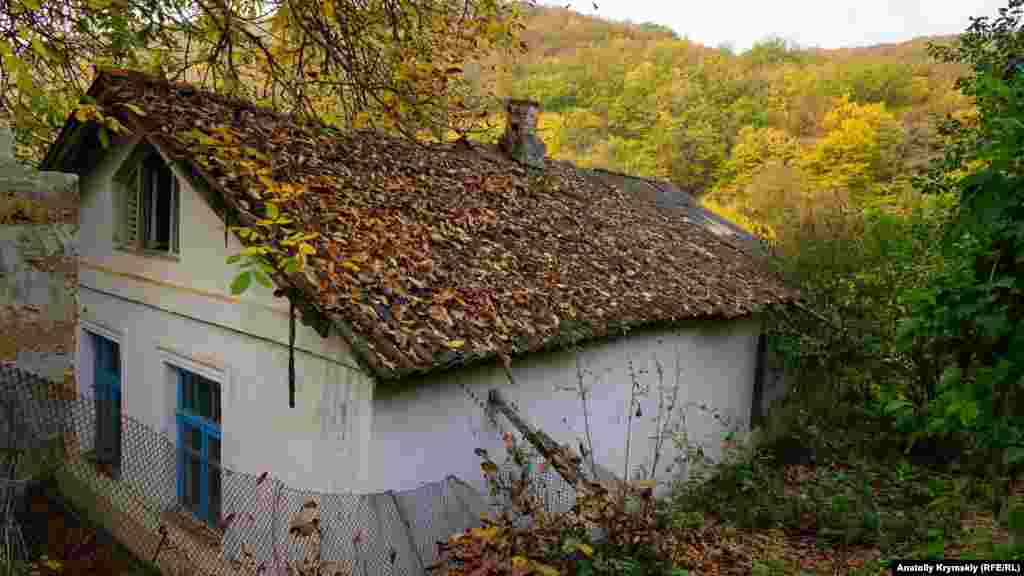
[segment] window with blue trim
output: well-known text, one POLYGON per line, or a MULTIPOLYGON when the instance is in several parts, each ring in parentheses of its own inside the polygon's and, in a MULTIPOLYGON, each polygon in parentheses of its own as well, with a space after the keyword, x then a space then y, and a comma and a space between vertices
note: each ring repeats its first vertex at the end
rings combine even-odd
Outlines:
POLYGON ((187 370, 177 368, 178 391, 177 414, 179 457, 178 462, 178 498, 182 505, 202 520, 212 525, 217 523, 221 514, 221 402, 220 385, 216 382, 187 370))
POLYGON ((121 457, 121 438, 122 434, 120 348, 118 343, 102 336, 90 333, 92 338, 94 353, 94 398, 96 413, 95 441, 94 445, 97 462, 111 467, 107 472, 117 475, 121 457))

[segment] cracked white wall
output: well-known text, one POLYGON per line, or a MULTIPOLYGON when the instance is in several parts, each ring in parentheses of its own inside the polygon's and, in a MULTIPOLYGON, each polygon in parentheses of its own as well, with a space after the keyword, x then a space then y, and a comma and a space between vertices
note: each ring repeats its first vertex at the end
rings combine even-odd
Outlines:
MULTIPOLYGON (((532 355, 514 361, 511 369, 516 385, 510 384, 501 368, 496 363, 402 382, 397 385, 379 384, 374 399, 371 485, 378 489, 405 489, 452 473, 477 487, 484 488, 475 448, 484 448, 500 462, 504 457, 500 434, 463 387, 485 402, 490 388, 498 388, 519 407, 522 417, 549 433, 556 441, 576 447, 586 428, 582 404, 577 392, 577 358, 583 373, 583 383, 589 390, 589 421, 597 462, 620 477, 626 464, 626 443, 631 387, 630 364, 646 395, 639 399, 640 417, 633 420, 629 464, 631 477, 640 465, 651 466, 655 444, 660 386, 667 392, 677 387, 679 392, 673 419, 684 418, 688 439, 703 446, 708 455, 717 459, 724 434, 731 425, 744 430, 749 424, 757 356, 757 341, 761 326, 758 319, 696 323, 671 331, 640 330, 620 338, 587 345, 579 356, 567 351, 532 355), (662 365, 663 377, 659 380, 657 364, 662 365)), ((666 440, 658 468, 662 480, 681 470, 667 471, 677 453, 672 442, 666 440)))

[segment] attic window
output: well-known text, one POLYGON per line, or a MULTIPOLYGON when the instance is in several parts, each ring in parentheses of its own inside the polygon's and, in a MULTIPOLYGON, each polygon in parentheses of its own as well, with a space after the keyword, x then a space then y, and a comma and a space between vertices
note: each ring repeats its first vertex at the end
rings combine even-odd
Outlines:
POLYGON ((148 145, 142 144, 125 163, 116 178, 120 194, 120 225, 116 240, 125 248, 172 254, 179 253, 179 188, 177 180, 170 168, 157 151, 148 145))

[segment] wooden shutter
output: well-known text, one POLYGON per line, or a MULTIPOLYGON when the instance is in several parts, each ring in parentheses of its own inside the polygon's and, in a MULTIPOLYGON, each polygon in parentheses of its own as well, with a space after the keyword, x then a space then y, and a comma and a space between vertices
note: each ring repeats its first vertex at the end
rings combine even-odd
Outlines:
POLYGON ((170 230, 171 238, 171 252, 175 254, 180 254, 180 188, 177 176, 172 172, 171 178, 172 184, 171 217, 171 226, 170 230))
POLYGON ((141 199, 140 195, 142 170, 137 168, 124 180, 122 189, 124 194, 123 211, 123 232, 121 240, 123 244, 134 247, 138 245, 140 232, 140 221, 139 216, 141 199))
POLYGON ((139 225, 138 217, 139 195, 139 169, 131 170, 126 178, 122 179, 120 188, 121 198, 121 244, 134 247, 138 245, 139 225))

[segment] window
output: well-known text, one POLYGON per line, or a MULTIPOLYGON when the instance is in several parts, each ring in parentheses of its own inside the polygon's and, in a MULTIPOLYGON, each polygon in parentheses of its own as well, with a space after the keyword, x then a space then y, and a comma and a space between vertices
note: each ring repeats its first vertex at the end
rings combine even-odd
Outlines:
POLYGON ((157 151, 149 145, 141 144, 137 151, 128 158, 116 177, 121 193, 121 220, 117 240, 123 247, 175 254, 179 251, 178 243, 179 231, 179 187, 176 177, 157 151))
POLYGON ((200 519, 215 526, 221 515, 221 471, 220 467, 221 451, 221 416, 220 387, 217 382, 183 369, 176 368, 178 384, 177 420, 178 428, 178 497, 181 504, 200 519))
POLYGON ((94 399, 96 412, 94 445, 97 463, 104 465, 107 472, 112 476, 116 475, 120 465, 122 431, 120 350, 117 342, 96 334, 89 333, 93 343, 94 357, 93 372, 94 399))

